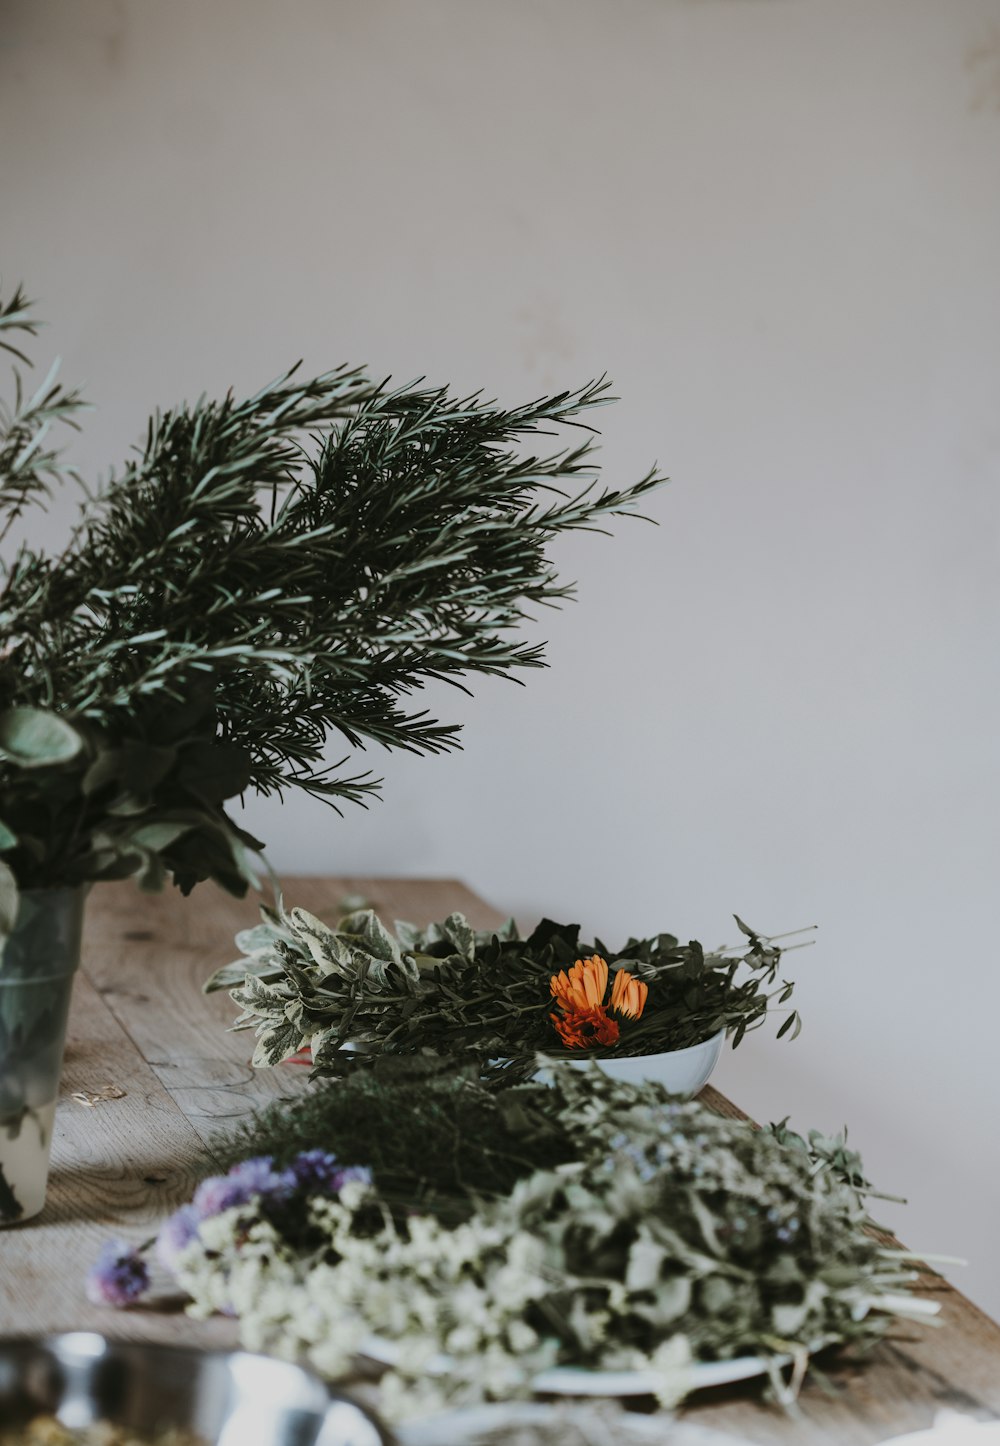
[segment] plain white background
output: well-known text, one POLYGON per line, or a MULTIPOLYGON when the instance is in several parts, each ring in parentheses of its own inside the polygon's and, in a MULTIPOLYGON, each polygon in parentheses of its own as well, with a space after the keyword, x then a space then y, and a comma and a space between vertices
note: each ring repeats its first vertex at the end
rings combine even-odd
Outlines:
POLYGON ((74 457, 93 476, 122 458, 154 405, 263 382, 301 356, 315 370, 345 361, 519 401, 609 371, 623 400, 603 415, 607 473, 630 479, 656 458, 675 480, 650 506, 661 526, 621 523, 613 540, 579 537, 559 546, 558 563, 580 583, 577 604, 544 620, 551 670, 429 702, 466 725, 465 752, 443 760, 371 759, 387 779, 383 804, 341 820, 308 801, 252 807, 249 818, 283 871, 457 875, 519 917, 575 917, 607 939, 665 928, 715 945, 733 937, 733 909, 766 932, 819 923, 819 946, 791 957, 806 1025, 795 1045, 755 1035, 722 1065, 717 1081, 758 1117, 850 1130, 878 1183, 912 1198, 907 1211, 885 1211, 913 1246, 968 1255, 971 1268, 953 1275, 975 1300, 1000 1313, 998 1122, 997 661, 1000 314, 1000 4, 995 0, 331 0, 10 1, 0 5, 0 264, 7 287, 22 277, 52 323, 43 343, 98 406, 74 457))

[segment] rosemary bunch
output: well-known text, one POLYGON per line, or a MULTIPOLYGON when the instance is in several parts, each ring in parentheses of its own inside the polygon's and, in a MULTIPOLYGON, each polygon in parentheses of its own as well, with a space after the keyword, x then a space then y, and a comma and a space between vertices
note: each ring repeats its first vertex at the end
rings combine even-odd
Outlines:
MULTIPOLYGON (((21 543, 0 564, 0 900, 15 886, 41 887, 136 873, 152 887, 169 871, 185 890, 207 876, 238 892, 251 874, 246 851, 260 846, 227 818, 225 803, 248 788, 266 794, 298 788, 334 804, 365 801, 380 785, 369 772, 323 762, 328 739, 339 734, 348 753, 371 743, 426 754, 457 747, 459 729, 414 706, 412 697, 431 678, 463 686, 468 674, 508 675, 543 664, 543 647, 520 636, 530 604, 556 604, 573 593, 546 558, 554 537, 632 511, 663 480, 655 470, 623 489, 600 486, 593 456, 592 412, 610 399, 605 380, 508 410, 477 396, 455 398, 446 389, 376 384, 360 370, 341 369, 302 382, 292 371, 248 398, 207 399, 154 414, 139 452, 87 503, 63 553, 55 556, 21 543), (538 448, 537 438, 571 428, 580 440, 538 448)), ((19 380, 14 407, 0 415, 0 537, 31 503, 43 503, 63 478, 48 433, 59 422, 74 423, 80 398, 49 383, 25 403, 19 380)), ((0 342, 25 360, 8 336, 36 330, 21 291, 0 312, 0 342)))

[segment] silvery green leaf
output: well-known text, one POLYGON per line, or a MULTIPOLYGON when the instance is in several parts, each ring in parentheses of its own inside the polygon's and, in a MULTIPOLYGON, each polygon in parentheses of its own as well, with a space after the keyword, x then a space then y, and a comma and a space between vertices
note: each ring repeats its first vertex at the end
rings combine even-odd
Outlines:
POLYGON ((304 1040, 299 1029, 286 1021, 263 1029, 259 1035, 251 1063, 254 1068, 264 1068, 273 1067, 297 1052, 304 1040))
POLYGON ((386 991, 394 986, 393 975, 398 967, 393 961, 380 958, 361 949, 356 949, 351 952, 351 965, 357 982, 364 985, 365 989, 376 993, 386 991))
POLYGON ((330 1066, 336 1057, 351 1053, 344 1050, 340 1035, 339 1026, 334 1026, 311 1035, 310 1045, 312 1052, 314 1067, 322 1068, 330 1066))
POLYGON ((413 972, 413 976, 418 978, 422 974, 433 974, 441 965, 443 961, 438 956, 417 952, 407 953, 403 961, 413 972))
POLYGON ((268 984, 248 973, 241 988, 233 989, 231 996, 237 1004, 247 1009, 255 1009, 263 1015, 277 1011, 281 1012, 289 998, 288 988, 281 984, 268 984))
POLYGON ((83 738, 74 727, 54 713, 34 707, 17 707, 0 712, 0 755, 21 767, 29 769, 68 762, 77 756, 83 745, 83 738))
POLYGON ((192 821, 163 820, 141 825, 123 836, 123 841, 137 847, 158 852, 168 847, 193 827, 192 821))
POLYGON ((297 907, 288 914, 288 922, 296 941, 304 944, 314 961, 321 966, 328 965, 331 960, 339 961, 341 951, 338 945, 336 932, 307 910, 297 907))
POLYGON ((262 923, 237 933, 234 940, 236 947, 246 955, 256 958, 262 958, 273 950, 276 940, 289 938, 285 931, 269 923, 262 923))
POLYGON ((9 935, 16 925, 19 906, 19 893, 16 878, 8 865, 0 860, 0 940, 9 935))
POLYGON ((453 913, 443 922, 442 929, 447 940, 454 946, 458 953, 466 958, 472 958, 475 954, 476 934, 462 913, 453 913))
POLYGON ((283 961, 282 969, 284 976, 292 987, 298 991, 300 995, 310 995, 315 987, 315 971, 302 968, 291 960, 287 959, 283 961))
POLYGON ((18 844, 18 838, 7 825, 0 820, 0 851, 5 851, 14 847, 18 844))
POLYGON ((268 981, 277 980, 283 977, 284 972, 281 967, 265 959, 244 958, 225 965, 214 972, 203 984, 202 991, 206 994, 242 985, 249 974, 268 981))
POLYGON ((399 943, 385 927, 374 911, 369 909, 346 916, 341 922, 339 933, 359 937, 363 940, 366 948, 378 959, 396 962, 400 959, 400 950, 399 943))
POLYGON ((397 938, 403 950, 416 950, 420 943, 422 931, 411 923, 395 919, 393 927, 397 938))
POLYGON ((625 1275, 625 1282, 628 1289, 635 1291, 651 1290, 658 1285, 661 1268, 666 1257, 663 1247, 647 1235, 640 1226, 640 1233, 629 1249, 625 1275))

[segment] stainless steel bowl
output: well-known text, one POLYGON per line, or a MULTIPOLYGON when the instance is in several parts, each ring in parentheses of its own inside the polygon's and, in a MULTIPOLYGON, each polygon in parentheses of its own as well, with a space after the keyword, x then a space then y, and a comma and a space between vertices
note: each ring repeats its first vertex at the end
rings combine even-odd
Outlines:
POLYGON ((107 1340, 99 1334, 79 1332, 41 1338, 0 1340, 0 1425, 15 1425, 38 1414, 52 1414, 68 1428, 82 1428, 102 1419, 146 1433, 180 1426, 205 1439, 209 1446, 387 1446, 388 1439, 364 1408, 349 1398, 332 1392, 316 1377, 298 1366, 259 1355, 107 1340))

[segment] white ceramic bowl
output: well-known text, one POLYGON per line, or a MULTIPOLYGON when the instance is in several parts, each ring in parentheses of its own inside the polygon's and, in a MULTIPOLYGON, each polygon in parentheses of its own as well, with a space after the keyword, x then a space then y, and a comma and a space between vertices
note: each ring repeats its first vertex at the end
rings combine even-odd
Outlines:
POLYGON ((694 1046, 667 1052, 626 1057, 592 1056, 568 1060, 576 1068, 587 1068, 593 1063, 612 1078, 635 1084, 655 1081, 675 1095, 691 1098, 699 1092, 707 1082, 719 1058, 725 1038, 725 1031, 721 1030, 718 1034, 694 1046))

